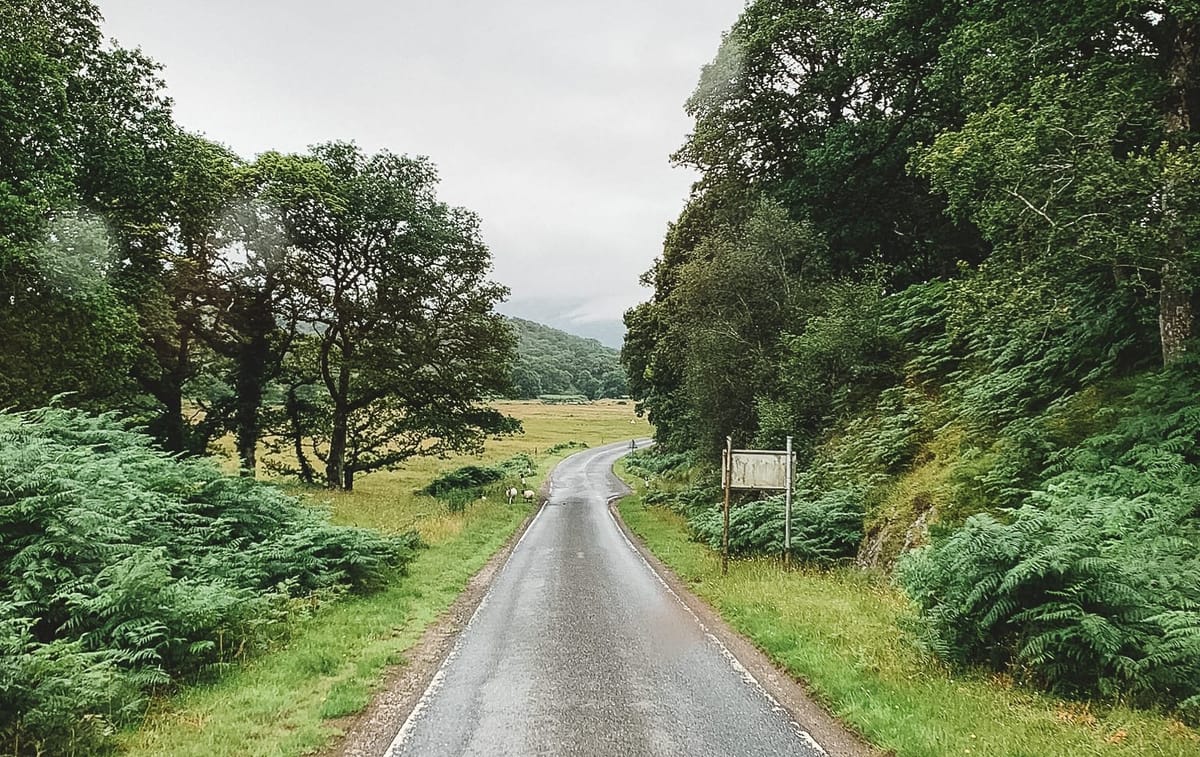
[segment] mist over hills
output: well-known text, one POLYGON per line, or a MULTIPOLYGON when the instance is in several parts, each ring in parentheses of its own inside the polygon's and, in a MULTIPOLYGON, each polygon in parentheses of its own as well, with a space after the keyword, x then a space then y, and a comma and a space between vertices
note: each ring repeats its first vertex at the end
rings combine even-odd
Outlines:
POLYGON ((546 325, 572 335, 596 340, 610 348, 619 350, 624 340, 625 326, 620 314, 625 309, 618 304, 610 310, 618 315, 598 317, 594 314, 582 312, 579 303, 574 300, 552 296, 544 298, 511 300, 499 306, 499 310, 507 316, 546 325))

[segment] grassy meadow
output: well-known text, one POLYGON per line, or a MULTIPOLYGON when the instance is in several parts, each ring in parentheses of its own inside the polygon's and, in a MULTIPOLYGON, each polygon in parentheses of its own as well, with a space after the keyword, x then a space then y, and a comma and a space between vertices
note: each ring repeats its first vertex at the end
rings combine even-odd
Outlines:
POLYGON ((450 513, 444 501, 415 493, 441 472, 472 463, 492 463, 525 451, 538 460, 538 470, 528 486, 537 490, 554 463, 575 449, 548 450, 571 441, 591 446, 650 434, 649 424, 634 415, 632 402, 603 401, 582 405, 547 405, 533 401, 497 403, 499 409, 522 420, 525 434, 488 442, 482 455, 412 460, 399 471, 374 473, 358 479, 354 493, 312 493, 314 505, 332 507, 334 521, 398 532, 416 529, 429 546, 418 554, 407 573, 381 592, 367 597, 350 597, 321 608, 311 618, 298 622, 285 645, 204 683, 197 683, 155 703, 141 727, 121 734, 121 753, 129 755, 298 755, 320 749, 338 735, 339 719, 363 710, 392 664, 404 664, 404 654, 454 601, 470 579, 508 539, 532 510, 521 501, 509 507, 501 493, 507 481, 493 485, 483 501, 475 501, 461 513, 450 513))
POLYGON ((668 509, 645 505, 643 481, 625 474, 637 493, 618 504, 623 518, 655 554, 732 625, 807 686, 836 715, 875 744, 901 757, 940 757, 944 755, 976 755, 982 757, 1194 757, 1200 753, 1200 734, 1173 718, 1128 708, 1067 701, 1021 688, 1000 675, 956 673, 915 647, 906 629, 916 618, 905 596, 884 577, 852 569, 785 571, 776 559, 731 560, 728 576, 720 576, 720 554, 690 539, 684 519, 668 509))

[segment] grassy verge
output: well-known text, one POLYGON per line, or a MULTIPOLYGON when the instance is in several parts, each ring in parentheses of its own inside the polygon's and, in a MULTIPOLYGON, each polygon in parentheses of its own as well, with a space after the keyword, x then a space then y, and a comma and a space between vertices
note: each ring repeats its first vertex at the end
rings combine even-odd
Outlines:
POLYGON ((1169 717, 1125 708, 1064 701, 1017 687, 1003 677, 981 674, 956 675, 914 647, 904 628, 914 620, 911 607, 901 593, 883 578, 853 570, 784 572, 775 560, 733 560, 728 577, 721 577, 719 555, 689 539, 684 519, 665 509, 643 504, 644 489, 634 477, 626 476, 638 492, 620 502, 620 513, 632 530, 700 596, 776 662, 806 683, 831 711, 873 743, 902 757, 932 757, 944 755, 983 755, 988 757, 1187 756, 1200 755, 1200 734, 1169 717))
POLYGON ((500 409, 523 420, 526 434, 490 443, 483 455, 443 460, 416 460, 402 470, 363 477, 354 493, 316 497, 329 502, 337 522, 401 531, 416 528, 430 547, 419 554, 407 573, 378 594, 334 602, 298 625, 284 646, 227 672, 212 683, 194 685, 154 705, 141 728, 122 734, 121 752, 128 755, 293 755, 317 750, 338 733, 339 719, 365 708, 391 664, 402 663, 406 652, 437 617, 452 604, 472 576, 502 546, 529 513, 529 506, 505 504, 498 483, 485 501, 476 502, 461 513, 450 513, 442 501, 414 493, 440 472, 472 462, 494 462, 525 451, 539 459, 539 478, 574 449, 548 450, 571 440, 589 446, 648 433, 647 424, 634 418, 632 406, 609 402, 578 406, 549 406, 538 403, 503 403, 500 409))

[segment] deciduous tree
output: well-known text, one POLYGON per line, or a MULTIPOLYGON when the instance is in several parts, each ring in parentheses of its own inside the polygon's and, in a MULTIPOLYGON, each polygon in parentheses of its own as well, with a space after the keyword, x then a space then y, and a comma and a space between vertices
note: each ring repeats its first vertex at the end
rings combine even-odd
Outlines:
POLYGON ((369 156, 349 143, 330 143, 313 149, 313 192, 286 212, 287 231, 297 250, 295 269, 305 308, 302 319, 313 331, 313 366, 328 407, 328 423, 319 429, 320 442, 309 447, 325 462, 325 484, 332 488, 351 489, 357 473, 393 466, 412 456, 478 449, 487 435, 515 431, 519 425, 481 402, 507 388, 513 348, 513 335, 493 308, 507 290, 487 280, 491 256, 479 237, 478 218, 464 209, 450 207, 436 198, 436 173, 429 161, 383 152, 369 156))

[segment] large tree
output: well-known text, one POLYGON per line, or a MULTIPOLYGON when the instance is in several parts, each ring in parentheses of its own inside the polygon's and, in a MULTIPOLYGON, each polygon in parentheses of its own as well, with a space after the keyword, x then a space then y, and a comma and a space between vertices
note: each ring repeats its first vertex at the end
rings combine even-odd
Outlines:
POLYGON ((1194 278, 1200 262, 1199 194, 1196 188, 1200 170, 1200 10, 1191 2, 1077 2, 987 4, 970 5, 959 27, 944 46, 939 76, 959 79, 969 116, 960 128, 943 131, 928 150, 919 153, 917 165, 950 200, 951 208, 976 222, 996 248, 995 272, 1029 269, 1048 279, 1067 281, 1090 278, 1105 288, 1131 286, 1157 301, 1162 361, 1175 361, 1194 336, 1194 278))
POLYGON ((946 28, 954 22, 955 10, 924 2, 920 8, 886 0, 828 0, 800 3, 789 0, 752 1, 726 36, 714 61, 705 67, 686 111, 696 120, 693 131, 673 159, 702 171, 694 192, 697 197, 712 195, 724 206, 748 189, 782 203, 795 218, 810 221, 827 240, 828 268, 837 275, 853 274, 880 259, 887 264, 889 277, 901 284, 953 271, 956 261, 977 256, 977 239, 970 228, 955 224, 943 214, 944 201, 929 192, 924 178, 908 173, 909 150, 960 118, 956 100, 926 77, 946 28))
POLYGON ((973 226, 944 214, 945 200, 929 190, 928 178, 908 171, 911 149, 962 120, 954 82, 929 77, 948 32, 957 22, 959 8, 914 0, 833 0, 801 3, 784 0, 752 1, 725 38, 686 106, 696 125, 674 159, 701 172, 688 203, 667 236, 662 257, 645 278, 655 289, 654 300, 627 313, 628 336, 623 354, 634 395, 655 423, 660 443, 711 448, 714 440, 732 429, 751 437, 758 431, 758 407, 785 394, 777 385, 781 372, 767 369, 778 360, 785 334, 799 335, 822 299, 813 292, 832 281, 844 279, 897 288, 928 277, 954 274, 960 261, 976 262, 986 251, 973 226), (722 378, 722 370, 736 371, 736 379, 722 378))
POLYGON ((507 290, 487 280, 491 256, 479 237, 478 219, 468 211, 446 205, 436 197, 436 174, 430 162, 383 152, 369 156, 350 143, 332 143, 315 147, 307 158, 312 170, 285 214, 286 229, 296 250, 293 272, 300 284, 304 321, 310 330, 308 358, 299 367, 320 390, 319 402, 306 402, 308 420, 297 414, 293 430, 309 436, 309 448, 325 463, 324 482, 331 488, 351 489, 357 473, 395 466, 409 457, 477 449, 488 435, 516 431, 518 423, 483 404, 484 398, 507 390, 514 343, 511 331, 493 308, 507 290))
POLYGON ((54 393, 73 392, 72 401, 110 406, 126 401, 133 389, 128 376, 136 364, 135 315, 144 299, 131 295, 129 272, 142 267, 143 251, 161 248, 161 216, 168 204, 169 161, 163 159, 175 129, 153 65, 142 54, 103 43, 97 8, 87 0, 0 1, 0 144, 0 340, 0 391, 4 400, 26 406, 43 403, 54 393))

